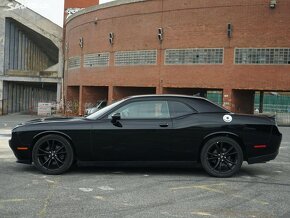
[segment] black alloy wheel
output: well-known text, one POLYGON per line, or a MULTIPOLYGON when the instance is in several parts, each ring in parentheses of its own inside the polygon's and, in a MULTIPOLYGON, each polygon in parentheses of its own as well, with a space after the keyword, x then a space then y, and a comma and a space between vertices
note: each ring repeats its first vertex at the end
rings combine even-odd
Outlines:
POLYGON ((230 138, 226 137, 216 137, 206 142, 201 152, 200 156, 202 165, 205 170, 209 175, 217 177, 230 177, 239 171, 241 167, 243 160, 243 153, 241 148, 239 144, 234 140, 230 138))
POLYGON ((74 157, 72 148, 70 144, 64 137, 57 135, 46 135, 38 140, 35 145, 33 149, 32 156, 33 162, 37 169, 46 174, 56 175, 63 173, 68 170, 71 166, 73 162, 74 157))

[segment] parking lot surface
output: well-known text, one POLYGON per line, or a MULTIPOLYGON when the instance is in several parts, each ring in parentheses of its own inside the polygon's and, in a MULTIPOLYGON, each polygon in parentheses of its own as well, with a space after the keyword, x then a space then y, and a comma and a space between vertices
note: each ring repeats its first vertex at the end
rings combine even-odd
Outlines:
POLYGON ((248 165, 245 161, 239 174, 231 178, 221 179, 208 176, 200 167, 196 166, 192 168, 122 168, 76 167, 64 175, 53 176, 43 175, 31 165, 16 164, 14 156, 8 145, 12 126, 18 123, 34 117, 17 115, 0 117, 0 217, 113 217, 162 217, 264 217, 290 217, 290 127, 280 127, 283 137, 279 155, 276 159, 265 164, 248 165))

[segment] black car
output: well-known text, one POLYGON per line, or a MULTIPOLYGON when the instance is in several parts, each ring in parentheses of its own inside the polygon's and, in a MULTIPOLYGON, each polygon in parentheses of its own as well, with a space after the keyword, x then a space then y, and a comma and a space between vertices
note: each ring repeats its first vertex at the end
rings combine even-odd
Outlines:
POLYGON ((10 141, 10 146, 17 158, 17 162, 30 164, 34 162, 35 167, 46 174, 61 174, 68 170, 73 163, 102 164, 112 164, 121 165, 125 163, 134 165, 145 164, 187 164, 200 163, 208 174, 218 177, 228 177, 238 172, 244 160, 251 164, 270 161, 277 156, 282 136, 277 127, 274 118, 263 116, 246 115, 234 114, 201 97, 197 97, 178 95, 145 95, 129 97, 114 103, 87 117, 75 118, 47 118, 30 121, 19 125, 12 130, 12 137, 10 141))

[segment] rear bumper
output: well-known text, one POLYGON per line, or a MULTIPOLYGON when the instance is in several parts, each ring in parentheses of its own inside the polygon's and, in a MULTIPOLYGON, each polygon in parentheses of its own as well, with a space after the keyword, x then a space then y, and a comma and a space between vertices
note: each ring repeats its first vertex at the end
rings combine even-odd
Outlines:
POLYGON ((279 152, 279 150, 275 151, 277 152, 271 154, 265 155, 260 156, 256 157, 249 158, 247 162, 249 163, 247 164, 262 163, 267 162, 276 158, 279 152))

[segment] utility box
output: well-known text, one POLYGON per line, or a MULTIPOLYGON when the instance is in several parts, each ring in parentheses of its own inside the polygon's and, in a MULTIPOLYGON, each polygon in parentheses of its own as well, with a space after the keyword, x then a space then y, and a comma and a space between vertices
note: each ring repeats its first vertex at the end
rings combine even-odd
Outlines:
POLYGON ((43 116, 50 116, 52 111, 52 104, 50 103, 45 103, 39 102, 38 105, 38 113, 36 114, 43 116))

